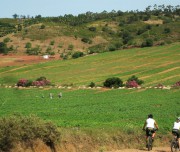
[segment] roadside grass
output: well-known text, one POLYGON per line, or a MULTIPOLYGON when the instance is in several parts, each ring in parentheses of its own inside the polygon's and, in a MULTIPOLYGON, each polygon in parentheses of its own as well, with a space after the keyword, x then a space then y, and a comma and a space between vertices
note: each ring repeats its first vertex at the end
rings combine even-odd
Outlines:
POLYGON ((108 52, 95 55, 92 55, 77 59, 52 61, 43 63, 35 64, 27 64, 22 66, 0 67, 0 84, 14 85, 19 79, 24 78, 33 80, 41 76, 44 76, 52 82, 57 85, 64 85, 71 84, 75 86, 84 85, 88 85, 93 82, 101 86, 104 81, 109 77, 115 76, 121 78, 125 82, 130 76, 135 75, 145 81, 144 86, 155 85, 161 83, 167 85, 172 85, 178 81, 180 73, 179 70, 180 65, 179 56, 179 43, 175 43, 170 45, 164 46, 145 48, 139 48, 127 50, 121 50, 113 52, 108 52))

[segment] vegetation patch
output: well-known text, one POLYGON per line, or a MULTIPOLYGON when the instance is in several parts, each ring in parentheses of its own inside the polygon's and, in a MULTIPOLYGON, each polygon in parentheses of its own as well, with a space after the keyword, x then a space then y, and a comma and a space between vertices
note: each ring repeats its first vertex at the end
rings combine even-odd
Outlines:
POLYGON ((60 132, 59 132, 57 127, 52 123, 50 122, 46 122, 39 118, 35 116, 27 116, 17 115, 18 114, 6 117, 1 117, 0 120, 0 151, 2 151, 6 152, 13 148, 18 142, 32 144, 34 140, 40 139, 41 140, 47 145, 53 148, 56 143, 60 140, 60 132))

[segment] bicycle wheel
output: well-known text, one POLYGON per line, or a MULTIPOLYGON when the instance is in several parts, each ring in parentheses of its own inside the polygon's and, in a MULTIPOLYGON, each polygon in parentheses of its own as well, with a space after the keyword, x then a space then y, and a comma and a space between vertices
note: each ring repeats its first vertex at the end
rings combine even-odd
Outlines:
POLYGON ((152 150, 152 138, 153 137, 149 136, 147 141, 147 145, 148 151, 152 150))
POLYGON ((178 152, 178 150, 179 150, 177 141, 173 140, 171 143, 171 152, 178 152))

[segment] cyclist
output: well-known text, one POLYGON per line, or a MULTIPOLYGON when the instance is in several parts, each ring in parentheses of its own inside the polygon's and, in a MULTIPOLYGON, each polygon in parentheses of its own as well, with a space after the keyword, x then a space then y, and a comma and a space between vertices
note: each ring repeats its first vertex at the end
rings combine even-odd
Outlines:
POLYGON ((158 125, 154 119, 153 120, 153 116, 154 115, 150 114, 148 116, 148 120, 147 118, 144 124, 143 129, 144 130, 146 130, 146 143, 147 141, 149 130, 151 130, 152 134, 153 132, 152 137, 153 141, 155 136, 155 131, 159 129, 158 125))
MULTIPOLYGON (((179 144, 180 146, 180 117, 178 117, 174 123, 172 130, 172 134, 176 134, 178 139, 179 144)), ((180 147, 179 148, 180 150, 180 147)))

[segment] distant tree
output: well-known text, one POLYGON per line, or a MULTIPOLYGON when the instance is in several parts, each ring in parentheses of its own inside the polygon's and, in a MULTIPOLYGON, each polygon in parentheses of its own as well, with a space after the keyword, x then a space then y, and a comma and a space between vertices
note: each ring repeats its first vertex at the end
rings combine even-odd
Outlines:
POLYGON ((121 87, 123 86, 123 82, 120 78, 116 77, 114 77, 106 79, 104 83, 103 83, 105 87, 112 88, 112 87, 116 88, 121 87))
POLYGON ((13 14, 15 15, 12 15, 15 20, 18 16, 17 14, 13 14))

